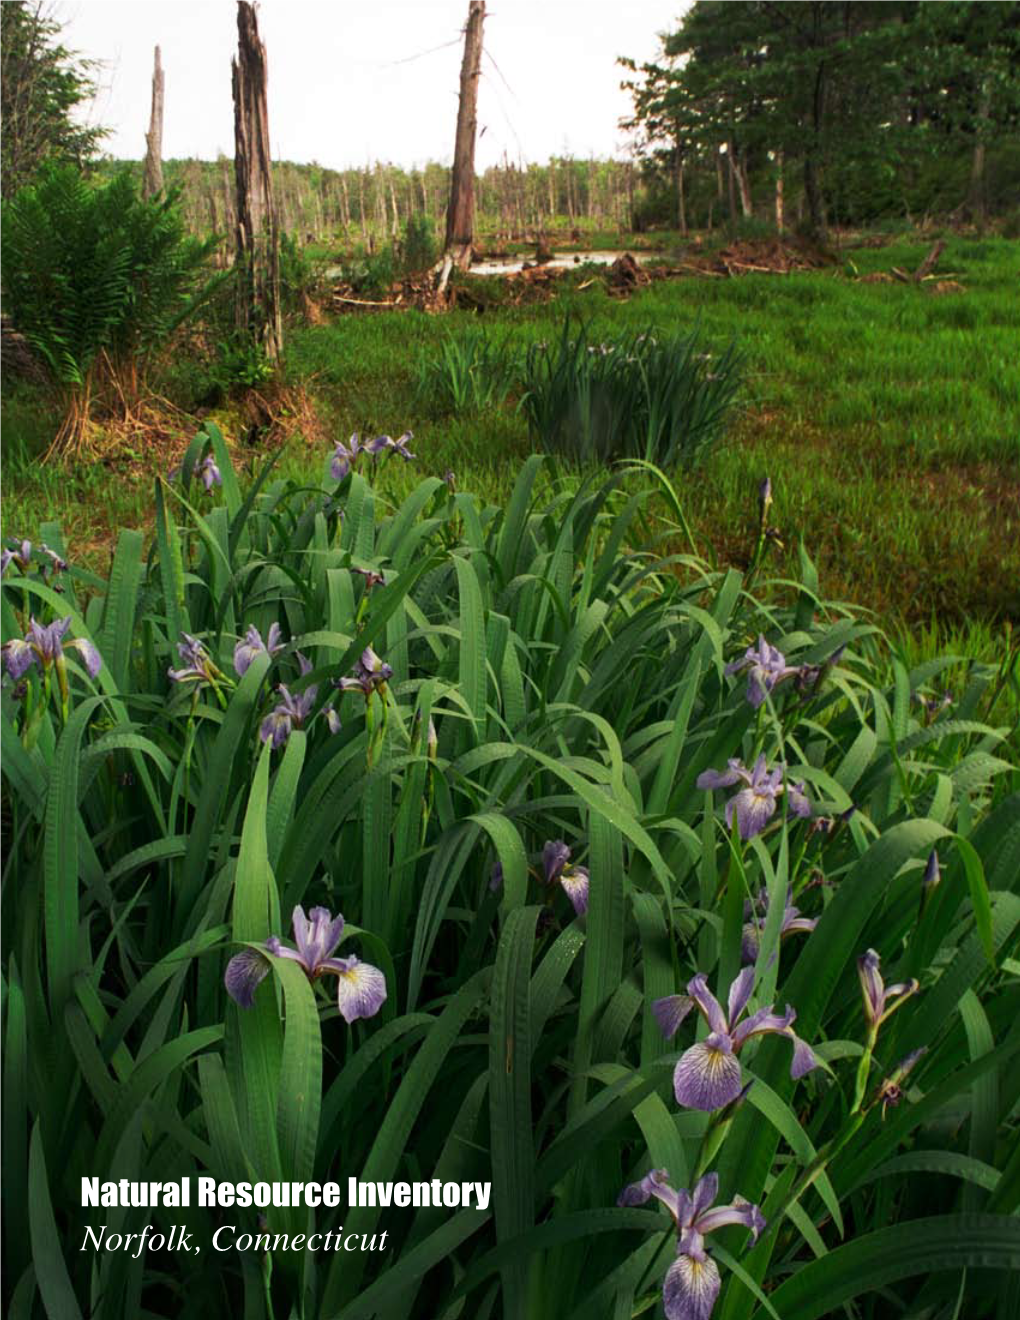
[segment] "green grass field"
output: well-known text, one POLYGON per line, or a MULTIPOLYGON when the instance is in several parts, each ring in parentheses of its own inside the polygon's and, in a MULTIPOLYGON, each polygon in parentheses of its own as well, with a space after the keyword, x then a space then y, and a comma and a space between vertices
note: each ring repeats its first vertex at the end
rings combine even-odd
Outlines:
MULTIPOLYGON (((698 325, 713 348, 737 339, 748 364, 743 402, 725 440, 695 472, 677 475, 676 486, 703 553, 719 561, 746 564, 754 542, 756 485, 767 472, 777 497, 773 514, 792 564, 802 537, 820 569, 822 591, 875 609, 885 625, 952 634, 980 650, 994 643, 1003 621, 1020 618, 1020 278, 1020 243, 990 239, 950 239, 938 272, 964 287, 940 294, 930 286, 860 282, 859 276, 897 266, 913 270, 927 251, 928 239, 845 250, 841 266, 815 273, 659 281, 623 302, 609 297, 599 281, 582 292, 567 286, 553 303, 433 316, 414 311, 345 316, 321 326, 290 329, 284 376, 315 417, 314 436, 294 435, 280 461, 281 472, 319 475, 331 440, 357 432, 414 430, 418 460, 413 468, 388 467, 385 484, 396 499, 423 473, 455 472, 458 486, 499 502, 505 496, 531 444, 515 400, 458 416, 429 405, 418 393, 419 363, 438 352, 444 338, 477 324, 517 345, 555 336, 568 310, 592 323, 592 333, 698 325)), ((143 525, 151 505, 152 463, 143 434, 114 465, 92 465, 70 472, 39 466, 31 457, 48 438, 53 416, 34 391, 4 391, 6 533, 37 536, 42 521, 61 521, 71 545, 102 561, 113 527, 143 525)), ((202 386, 202 368, 178 359, 159 390, 187 409, 202 386)), ((237 432, 236 418, 219 412, 227 433, 237 432)))

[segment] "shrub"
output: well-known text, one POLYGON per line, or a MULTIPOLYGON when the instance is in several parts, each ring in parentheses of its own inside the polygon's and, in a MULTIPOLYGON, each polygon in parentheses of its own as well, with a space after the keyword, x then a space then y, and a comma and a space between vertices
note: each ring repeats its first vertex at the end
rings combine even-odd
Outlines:
POLYGON ((128 407, 138 401, 148 361, 210 291, 203 272, 214 241, 201 242, 186 235, 175 192, 148 201, 141 198, 128 171, 122 171, 106 184, 92 186, 70 165, 44 168, 37 182, 20 190, 3 210, 3 284, 7 312, 46 366, 66 403, 65 419, 50 452, 79 450, 85 441, 94 394, 106 389, 128 407))
POLYGON ((399 263, 403 273, 411 275, 428 270, 437 260, 437 245, 434 225, 430 218, 424 215, 409 215, 405 222, 399 245, 399 263))
POLYGON ((315 295, 321 283, 323 263, 314 261, 300 242, 291 235, 285 232, 280 235, 279 261, 281 304, 285 313, 290 316, 304 314, 307 305, 307 301, 315 295))
POLYGON ((716 356, 706 350, 698 330, 685 334, 661 330, 633 333, 596 342, 583 324, 575 330, 568 316, 556 341, 531 345, 524 361, 522 406, 534 441, 548 452, 557 453, 582 464, 605 463, 621 458, 639 458, 660 466, 693 466, 722 434, 742 381, 742 360, 734 344, 716 356))
MULTIPOLYGON (((951 1311, 966 1279, 969 1318, 990 1317, 1017 1261, 1015 1118, 1019 799, 1000 731, 984 722, 998 678, 981 664, 947 707, 932 664, 912 672, 885 659, 875 629, 840 606, 822 605, 809 559, 791 596, 779 586, 759 605, 739 573, 659 557, 637 531, 667 483, 626 497, 614 484, 534 495, 540 456, 527 460, 506 509, 486 507, 429 476, 398 508, 383 508, 365 464, 402 461, 410 437, 337 448, 334 478, 311 490, 263 473, 242 493, 218 431, 208 426, 186 454, 179 488, 159 485, 153 552, 139 532, 122 532, 106 583, 18 544, 4 558, 3 770, 8 816, 4 925, 6 1276, 24 1314, 58 1296, 62 1314, 226 1314, 331 1316, 594 1316, 648 1312, 701 1237, 678 1237, 666 1212, 632 1207, 662 1186, 644 1175, 665 1168, 674 1188, 717 1173, 721 1201, 745 1196, 768 1221, 753 1250, 744 1231, 704 1242, 722 1278, 717 1316, 817 1320, 870 1293, 896 1314, 951 1311), (214 1254, 208 1240, 222 1222, 256 1233, 258 1210, 190 1208, 185 1218, 201 1255, 81 1251, 80 1197, 81 1177, 170 1180, 203 1172, 229 1181, 492 1180, 487 1210, 265 1209, 268 1232, 388 1232, 387 1250, 214 1254), (740 997, 797 1009, 798 1077, 790 1077, 790 1039, 730 1039, 739 1004, 699 1044, 689 1021, 670 1045, 657 1025, 691 1005, 669 998, 704 974, 722 998, 745 961, 740 997), (348 963, 313 982, 294 959, 266 958, 269 935, 288 936, 294 905, 344 912, 346 942, 368 965, 375 1015, 349 1025, 348 963), (729 1104, 712 1112, 679 1101, 714 1038, 729 1104), (265 975, 249 1009, 227 997, 223 970, 251 942, 245 965, 265 975), (28 617, 60 624, 43 646, 28 617)), ((127 1232, 181 1222, 180 1211, 139 1207, 89 1218, 127 1232)), ((758 1231, 761 1217, 739 1202, 733 1216, 758 1231)), ((790 1035, 791 1015, 755 1022, 790 1035)))
POLYGON ((380 298, 388 292, 397 275, 397 266, 393 248, 385 246, 375 253, 359 247, 353 256, 347 257, 340 264, 341 277, 357 294, 372 298, 380 298))
POLYGON ((272 378, 274 371, 274 363, 268 359, 263 345, 245 333, 236 333, 216 344, 216 356, 212 364, 210 372, 212 383, 220 394, 229 394, 236 389, 245 390, 252 389, 264 384, 272 378))

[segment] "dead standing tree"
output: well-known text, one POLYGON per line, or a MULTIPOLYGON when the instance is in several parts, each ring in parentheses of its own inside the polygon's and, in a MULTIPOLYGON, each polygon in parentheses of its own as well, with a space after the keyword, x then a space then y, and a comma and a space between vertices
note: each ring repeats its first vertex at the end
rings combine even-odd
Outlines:
POLYGON ((164 98, 164 77, 162 68, 160 48, 157 44, 155 48, 150 125, 146 138, 146 153, 144 167, 142 193, 145 198, 151 198, 163 190, 162 157, 162 145, 164 98))
POLYGON ((280 302, 278 230, 273 194, 267 108, 267 65, 265 48, 259 38, 255 8, 248 0, 238 0, 238 57, 231 63, 235 124, 236 244, 237 316, 239 329, 262 347, 268 359, 275 361, 282 351, 282 324, 280 302))
POLYGON ((484 0, 470 0, 460 79, 460 92, 450 199, 447 216, 444 252, 438 288, 442 294, 453 266, 464 271, 469 267, 474 233, 474 161, 477 121, 477 93, 481 68, 483 29, 485 10, 484 0))

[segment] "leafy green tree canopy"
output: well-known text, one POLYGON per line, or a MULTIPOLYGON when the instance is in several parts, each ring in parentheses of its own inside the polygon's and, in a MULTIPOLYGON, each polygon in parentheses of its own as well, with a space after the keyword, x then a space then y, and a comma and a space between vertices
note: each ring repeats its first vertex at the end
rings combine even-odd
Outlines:
POLYGON ((5 198, 29 181, 40 165, 49 159, 85 163, 94 153, 107 130, 77 123, 74 112, 94 95, 93 63, 66 49, 59 41, 61 25, 46 14, 41 0, 29 5, 26 0, 4 0, 0 8, 0 191, 5 198))

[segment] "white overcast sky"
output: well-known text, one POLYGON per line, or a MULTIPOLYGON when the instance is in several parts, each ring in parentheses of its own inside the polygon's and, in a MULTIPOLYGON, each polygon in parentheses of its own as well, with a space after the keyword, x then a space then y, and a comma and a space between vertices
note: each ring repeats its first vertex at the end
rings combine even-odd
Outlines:
MULTIPOLYGON (((273 157, 342 168, 378 160, 408 166, 452 158, 465 0, 261 0, 258 24, 268 54, 270 135, 273 157)), ((618 86, 626 74, 615 62, 621 54, 643 61, 656 57, 659 33, 673 29, 686 0, 489 0, 479 110, 478 168, 499 162, 505 151, 511 160, 544 161, 551 154, 623 154, 628 143, 617 122, 630 111, 629 97, 618 86)), ((99 94, 88 118, 113 129, 104 147, 113 157, 141 158, 149 113, 153 47, 160 44, 166 82, 163 157, 213 157, 234 152, 229 64, 236 45, 235 0, 53 0, 54 14, 65 23, 63 44, 101 62, 99 94)))

